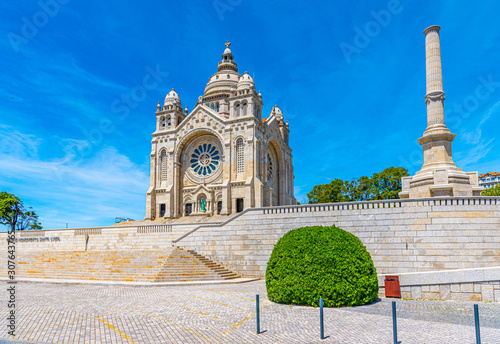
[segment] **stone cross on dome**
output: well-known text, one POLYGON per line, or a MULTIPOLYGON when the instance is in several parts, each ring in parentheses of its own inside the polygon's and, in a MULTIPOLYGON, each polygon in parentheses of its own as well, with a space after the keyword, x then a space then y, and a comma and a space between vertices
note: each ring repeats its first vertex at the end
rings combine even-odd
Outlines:
POLYGON ((227 41, 227 43, 225 43, 226 48, 229 49, 230 45, 231 45, 230 41, 227 41))

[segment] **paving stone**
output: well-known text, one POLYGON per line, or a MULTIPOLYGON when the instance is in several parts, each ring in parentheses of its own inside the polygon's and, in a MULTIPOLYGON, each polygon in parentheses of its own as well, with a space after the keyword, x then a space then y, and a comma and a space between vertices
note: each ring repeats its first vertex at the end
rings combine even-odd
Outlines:
MULTIPOLYGON (((0 328, 0 343, 28 342, 33 343, 128 343, 177 343, 352 343, 375 344, 392 342, 391 302, 395 300, 382 298, 369 305, 343 308, 324 308, 326 340, 319 339, 319 308, 278 304, 268 300, 264 280, 241 284, 223 285, 158 287, 136 287, 109 285, 70 285, 17 283, 17 334, 14 341, 8 338, 5 327, 0 328), (260 294, 261 324, 261 334, 256 335, 255 294, 260 294)), ((408 300, 396 299, 398 322, 398 339, 404 344, 419 343, 435 344, 450 343, 472 343, 475 339, 473 311, 473 302, 408 300)), ((482 343, 500 343, 500 304, 487 302, 479 304, 482 343)), ((4 305, 0 310, 0 317, 5 320, 8 309, 4 305)))

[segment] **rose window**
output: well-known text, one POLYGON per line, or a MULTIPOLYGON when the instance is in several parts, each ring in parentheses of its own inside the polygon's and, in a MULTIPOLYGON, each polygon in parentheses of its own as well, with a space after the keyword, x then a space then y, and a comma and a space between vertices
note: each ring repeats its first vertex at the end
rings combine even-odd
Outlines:
POLYGON ((194 173, 200 176, 207 176, 216 170, 220 162, 220 153, 218 148, 214 145, 210 143, 204 143, 195 148, 191 156, 190 165, 194 173))

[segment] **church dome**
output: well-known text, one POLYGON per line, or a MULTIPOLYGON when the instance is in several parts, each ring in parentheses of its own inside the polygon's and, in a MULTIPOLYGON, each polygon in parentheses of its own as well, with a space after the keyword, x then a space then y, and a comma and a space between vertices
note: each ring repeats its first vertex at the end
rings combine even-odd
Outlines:
POLYGON ((239 80, 241 76, 238 72, 237 64, 233 60, 233 56, 231 51, 229 47, 231 42, 227 42, 225 51, 222 55, 223 60, 219 62, 218 66, 218 70, 209 80, 206 86, 204 93, 205 96, 210 95, 223 93, 230 94, 237 90, 239 80))
POLYGON ((171 105, 176 105, 181 106, 181 103, 179 95, 174 91, 176 90, 172 88, 170 92, 166 95, 164 103, 164 106, 171 105))
POLYGON ((216 72, 209 80, 205 88, 204 95, 206 96, 210 94, 221 93, 231 94, 237 89, 238 85, 238 81, 241 76, 239 73, 232 71, 225 71, 221 72, 216 72))
POLYGON ((247 88, 249 88, 253 89, 255 86, 253 78, 247 73, 249 72, 245 72, 244 74, 239 80, 237 89, 239 90, 247 88))

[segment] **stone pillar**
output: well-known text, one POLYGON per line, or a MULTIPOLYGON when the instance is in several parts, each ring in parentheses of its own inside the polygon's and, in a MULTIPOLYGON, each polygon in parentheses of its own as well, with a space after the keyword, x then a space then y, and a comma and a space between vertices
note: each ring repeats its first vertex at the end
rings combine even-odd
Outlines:
POLYGON ((445 123, 444 118, 444 96, 440 47, 439 26, 431 26, 424 31, 425 36, 426 58, 426 90, 427 118, 427 128, 440 126, 444 127, 445 123))
POLYGON ((419 140, 419 144, 423 145, 424 157, 424 163, 421 170, 440 168, 455 168, 452 158, 452 148, 451 144, 455 137, 445 125, 444 112, 444 98, 443 83, 440 48, 439 26, 432 26, 424 30, 425 37, 426 57, 426 96, 425 96, 427 107, 427 128, 423 135, 419 140))
POLYGON ((247 114, 251 114, 251 115, 255 116, 254 107, 254 103, 253 98, 250 98, 248 102, 247 114))
POLYGON ((173 191, 174 195, 173 200, 173 207, 174 209, 173 214, 174 218, 181 216, 182 216, 183 212, 181 199, 180 192, 180 185, 179 181, 180 181, 179 175, 180 171, 180 163, 174 160, 173 165, 174 170, 173 173, 173 191))
POLYGON ((219 112, 221 116, 227 119, 230 116, 229 103, 226 99, 225 99, 223 99, 219 102, 220 106, 220 110, 219 112))
POLYGON ((230 205, 231 200, 230 196, 230 192, 229 192, 227 187, 226 187, 222 189, 222 196, 221 200, 222 202, 222 206, 221 215, 229 215, 230 213, 231 206, 230 205))
POLYGON ((399 195, 402 198, 416 198, 462 196, 479 196, 481 191, 474 178, 477 173, 468 174, 457 168, 452 158, 452 142, 455 137, 445 125, 443 80, 441 63, 439 26, 431 26, 424 30, 425 38, 426 64, 426 85, 427 127, 421 138, 417 142, 422 145, 424 162, 420 171, 416 172, 415 177, 402 177, 402 190, 399 195))

